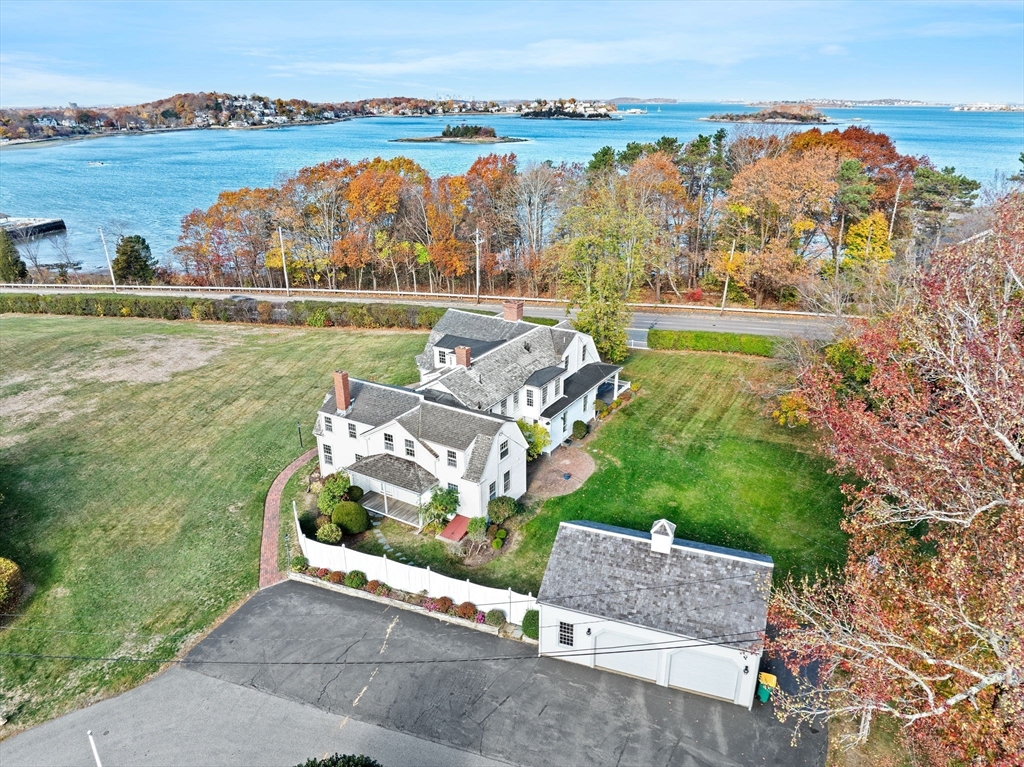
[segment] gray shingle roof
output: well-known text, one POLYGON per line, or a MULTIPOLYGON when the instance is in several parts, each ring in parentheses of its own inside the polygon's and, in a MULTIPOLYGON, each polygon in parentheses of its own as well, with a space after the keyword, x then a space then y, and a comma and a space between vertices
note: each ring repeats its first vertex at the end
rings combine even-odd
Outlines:
POLYGON ((607 618, 691 638, 712 638, 740 649, 757 642, 757 632, 765 630, 773 562, 768 556, 676 539, 669 555, 652 552, 649 533, 584 521, 561 522, 538 596, 540 602, 576 610, 596 617, 607 618))
POLYGON ((532 373, 525 381, 525 385, 540 387, 552 380, 566 370, 560 365, 541 368, 532 373))
MULTIPOLYGON (((354 421, 372 426, 379 426, 416 407, 422 400, 421 395, 403 388, 385 385, 354 378, 350 378, 350 394, 352 402, 349 412, 344 416, 354 421)), ((324 399, 320 412, 330 415, 339 415, 333 387, 324 399)))
POLYGON ((558 366, 562 358, 555 352, 550 328, 542 326, 532 326, 531 331, 499 347, 482 357, 474 361, 470 369, 458 367, 443 375, 432 385, 440 384, 448 390, 467 408, 487 410, 502 399, 519 390, 533 373, 542 368, 558 366))
POLYGON ((607 377, 613 375, 616 371, 621 370, 621 367, 603 363, 591 363, 579 369, 575 374, 565 379, 563 386, 563 396, 547 407, 540 415, 544 418, 552 418, 574 402, 585 393, 607 377))
POLYGON ((474 482, 478 482, 483 474, 493 441, 493 436, 481 434, 472 445, 471 450, 467 458, 464 479, 474 482))
POLYGON ((413 492, 420 495, 437 484, 437 480, 430 472, 413 462, 387 453, 363 457, 347 468, 349 472, 364 475, 413 492))
POLYGON ((422 369, 434 369, 433 350, 435 342, 447 335, 487 342, 506 341, 528 332, 538 326, 523 321, 509 322, 498 316, 483 315, 456 309, 448 309, 431 331, 425 350, 415 358, 417 365, 422 369))
POLYGON ((472 338, 446 334, 436 341, 433 345, 436 348, 447 350, 453 350, 460 346, 468 346, 471 351, 471 357, 478 356, 506 342, 504 339, 492 341, 488 341, 472 338))
POLYGON ((460 409, 442 406, 423 401, 420 406, 396 419, 399 424, 417 438, 460 450, 466 450, 479 435, 493 436, 508 419, 492 415, 479 414, 460 409))

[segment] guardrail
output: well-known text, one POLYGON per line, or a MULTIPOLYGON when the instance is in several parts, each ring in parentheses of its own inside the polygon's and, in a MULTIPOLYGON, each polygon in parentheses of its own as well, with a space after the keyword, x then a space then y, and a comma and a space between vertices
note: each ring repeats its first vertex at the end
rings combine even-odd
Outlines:
MULTIPOLYGON (((444 300, 476 303, 476 294, 318 288, 314 289, 292 288, 288 291, 283 288, 203 286, 122 285, 118 286, 86 284, 0 283, 0 290, 13 290, 29 292, 40 290, 67 292, 105 292, 145 294, 200 295, 211 293, 243 296, 253 294, 286 298, 331 299, 353 299, 361 297, 382 298, 395 298, 408 301, 429 301, 444 300)), ((759 309, 744 307, 718 307, 684 304, 629 303, 632 310, 676 311, 719 314, 723 313, 791 317, 795 319, 814 319, 830 321, 838 318, 834 315, 814 312, 776 309, 759 309)), ((506 300, 521 300, 528 304, 546 304, 565 307, 567 300, 554 298, 481 294, 480 302, 500 302, 506 300)), ((842 319, 865 319, 860 315, 842 315, 842 319)))

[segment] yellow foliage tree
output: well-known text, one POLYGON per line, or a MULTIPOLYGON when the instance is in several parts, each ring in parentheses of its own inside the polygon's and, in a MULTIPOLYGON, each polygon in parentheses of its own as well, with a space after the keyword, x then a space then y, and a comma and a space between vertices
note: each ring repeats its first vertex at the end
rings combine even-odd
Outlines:
POLYGON ((888 236, 888 223, 884 214, 880 211, 876 211, 850 227, 845 238, 845 258, 858 262, 883 262, 891 260, 894 255, 888 236))

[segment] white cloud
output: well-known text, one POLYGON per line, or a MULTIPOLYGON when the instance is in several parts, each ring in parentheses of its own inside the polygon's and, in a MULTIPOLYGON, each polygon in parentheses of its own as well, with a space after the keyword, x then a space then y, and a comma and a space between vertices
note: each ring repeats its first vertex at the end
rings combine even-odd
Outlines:
POLYGON ((3 107, 26 106, 51 106, 64 105, 71 102, 87 105, 133 104, 152 100, 166 95, 161 90, 131 82, 57 73, 37 66, 42 61, 37 57, 15 57, 6 54, 0 58, 0 103, 3 107))
POLYGON ((822 46, 819 50, 820 54, 834 56, 840 56, 847 55, 849 52, 845 46, 832 44, 822 46))

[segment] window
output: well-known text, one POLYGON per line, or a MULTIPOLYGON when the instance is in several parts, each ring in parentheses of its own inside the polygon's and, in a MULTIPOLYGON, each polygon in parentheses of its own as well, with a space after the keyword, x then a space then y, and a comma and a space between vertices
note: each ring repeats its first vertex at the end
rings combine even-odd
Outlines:
POLYGON ((364 456, 359 454, 355 454, 355 459, 356 461, 360 460, 364 458, 364 456))
POLYGON ((447 450, 447 465, 450 467, 457 467, 457 456, 455 450, 447 450))
POLYGON ((582 351, 581 358, 583 362, 585 362, 587 358, 587 346, 584 344, 582 347, 582 351))
POLYGON ((547 404, 548 398, 548 388, 549 387, 545 386, 541 388, 541 405, 543 406, 547 404))
POLYGON ((507 415, 507 398, 503 398, 500 404, 500 415, 507 415))
POLYGON ((562 361, 563 365, 562 364, 563 368, 564 369, 568 370, 569 358, 567 354, 563 359, 562 361))
POLYGON ((404 443, 405 447, 405 455, 408 457, 415 457, 415 449, 413 440, 409 439, 405 439, 404 443))
POLYGON ((574 646, 574 625, 566 622, 559 622, 558 644, 571 647, 574 646))
POLYGON ((583 414, 585 418, 587 415, 588 399, 589 395, 585 394, 582 401, 583 405, 583 414))
POLYGON ((452 483, 448 483, 447 486, 448 490, 458 492, 458 487, 456 484, 452 483))
POLYGON ((561 388, 561 379, 556 379, 553 384, 554 390, 554 395, 556 398, 560 396, 561 388))
POLYGON ((355 439, 357 436, 357 430, 355 424, 349 423, 348 426, 348 434, 350 438, 355 439))
POLYGON ((508 440, 502 440, 500 444, 500 459, 507 458, 509 453, 509 444, 508 440))
POLYGON ((511 484, 511 475, 510 471, 506 471, 503 476, 503 492, 507 494, 510 490, 511 484))
POLYGON ((512 394, 513 406, 513 410, 518 409, 519 405, 519 392, 517 391, 512 394))
POLYGON ((561 415, 561 428, 563 435, 566 431, 567 423, 567 413, 563 412, 561 415))
POLYGON ((534 391, 531 389, 526 389, 526 407, 534 407, 534 391))
POLYGON ((491 482, 489 485, 489 499, 493 499, 496 498, 497 491, 496 488, 496 482, 491 482))
POLYGON ((447 365, 447 355, 445 351, 439 351, 438 354, 439 365, 447 365))
POLYGON ((333 459, 332 450, 331 446, 324 444, 323 447, 323 457, 325 465, 333 465, 333 459))
POLYGON ((384 436, 384 444, 385 450, 390 452, 394 452, 394 439, 393 435, 385 433, 384 436))
POLYGON ((331 417, 325 415, 323 420, 324 424, 324 428, 326 432, 333 432, 333 422, 331 417))

